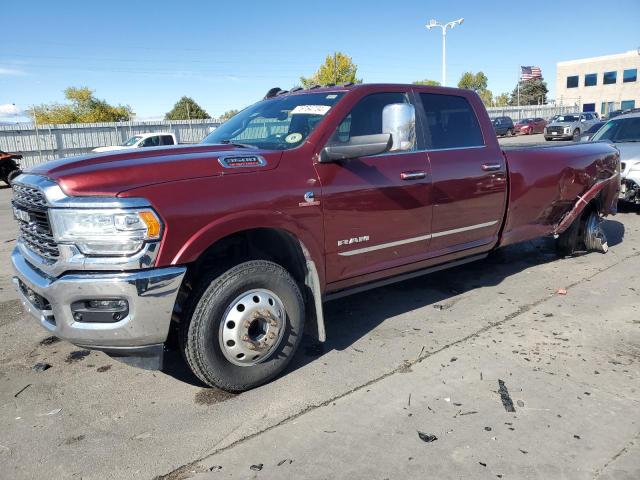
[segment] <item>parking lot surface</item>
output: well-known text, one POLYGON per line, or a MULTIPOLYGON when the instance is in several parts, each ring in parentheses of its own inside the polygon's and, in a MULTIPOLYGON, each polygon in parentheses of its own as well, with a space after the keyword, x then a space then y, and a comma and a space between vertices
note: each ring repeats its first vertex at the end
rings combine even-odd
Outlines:
MULTIPOLYGON (((323 346, 307 338, 286 374, 267 385, 239 395, 202 387, 186 368, 177 352, 169 352, 164 372, 143 371, 120 364, 102 353, 85 351, 52 338, 29 318, 24 318, 10 280, 9 254, 17 234, 10 215, 10 190, 0 188, 0 469, 3 478, 82 478, 86 479, 183 478, 433 478, 638 479, 640 470, 640 209, 628 207, 605 222, 610 252, 558 259, 551 238, 509 247, 480 262, 326 303, 327 341, 323 346), (33 368, 38 364, 51 365, 44 372, 33 368)), ((536 139, 540 135, 503 140, 536 139)))

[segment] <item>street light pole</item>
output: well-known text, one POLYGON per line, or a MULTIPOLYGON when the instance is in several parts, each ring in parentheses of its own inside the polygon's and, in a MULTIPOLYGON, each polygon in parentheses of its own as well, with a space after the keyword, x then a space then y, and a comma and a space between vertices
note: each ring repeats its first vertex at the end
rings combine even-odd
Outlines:
POLYGON ((437 27, 441 28, 442 32, 442 86, 446 86, 446 33, 448 28, 452 29, 459 25, 463 24, 464 18, 459 18, 459 19, 443 24, 438 23, 435 19, 431 19, 427 25, 426 23, 426 27, 429 31, 433 28, 437 27))

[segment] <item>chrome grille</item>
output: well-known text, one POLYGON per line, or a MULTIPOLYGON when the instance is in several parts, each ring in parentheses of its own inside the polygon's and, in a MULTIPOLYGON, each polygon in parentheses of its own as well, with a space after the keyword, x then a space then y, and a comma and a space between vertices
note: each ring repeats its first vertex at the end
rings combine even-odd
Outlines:
POLYGON ((46 199, 43 193, 39 189, 14 183, 12 187, 13 189, 13 198, 15 202, 27 208, 37 207, 35 208, 45 209, 47 205, 46 199))
POLYGON ((13 208, 21 214, 16 214, 16 217, 20 232, 19 237, 26 247, 42 258, 51 262, 55 262, 59 257, 60 253, 57 244, 54 239, 49 221, 47 204, 45 196, 39 189, 19 184, 12 185, 13 193, 13 208))
POLYGON ((564 132, 564 127, 560 126, 549 126, 551 127, 547 127, 547 132, 550 133, 555 132, 559 134, 563 134, 564 132))

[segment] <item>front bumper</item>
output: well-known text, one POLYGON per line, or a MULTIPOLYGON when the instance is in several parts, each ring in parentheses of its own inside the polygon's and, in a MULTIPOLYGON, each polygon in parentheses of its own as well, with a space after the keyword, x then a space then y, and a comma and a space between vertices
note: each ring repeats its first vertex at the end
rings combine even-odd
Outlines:
POLYGON ((15 275, 13 279, 25 309, 46 329, 56 336, 79 346, 108 352, 117 355, 135 354, 155 350, 166 341, 177 294, 186 271, 186 267, 175 267, 159 268, 129 272, 81 273, 69 273, 56 278, 50 277, 33 267, 15 248, 11 257, 15 275), (78 301, 106 298, 123 299, 129 303, 129 313, 121 320, 110 323, 89 323, 74 320, 71 304, 78 301))

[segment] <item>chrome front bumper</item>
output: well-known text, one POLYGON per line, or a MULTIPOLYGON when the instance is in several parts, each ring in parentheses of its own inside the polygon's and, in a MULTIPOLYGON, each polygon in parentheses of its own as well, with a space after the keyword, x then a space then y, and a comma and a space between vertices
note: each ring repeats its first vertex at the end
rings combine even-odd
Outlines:
POLYGON ((13 279, 26 311, 36 318, 42 326, 56 336, 79 346, 125 355, 129 352, 143 351, 148 347, 159 346, 166 341, 177 294, 186 271, 186 267, 172 267, 126 272, 86 273, 69 273, 56 278, 50 277, 33 267, 15 248, 11 257, 15 275, 13 279), (78 301, 102 298, 116 298, 128 300, 129 312, 122 320, 111 323, 91 323, 74 321, 71 304, 78 301))

